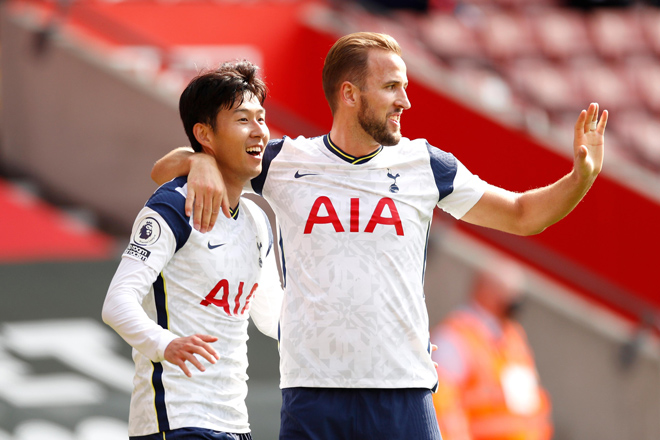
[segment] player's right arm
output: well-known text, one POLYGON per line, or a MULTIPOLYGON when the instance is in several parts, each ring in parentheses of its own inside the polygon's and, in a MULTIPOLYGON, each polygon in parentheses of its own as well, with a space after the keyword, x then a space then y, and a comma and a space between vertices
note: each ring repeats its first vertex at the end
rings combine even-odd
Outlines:
POLYGON ((221 209, 225 216, 230 219, 229 204, 222 176, 215 159, 211 156, 204 153, 196 153, 189 147, 180 147, 170 152, 155 163, 151 173, 151 178, 160 185, 180 176, 188 175, 188 194, 185 207, 186 216, 192 216, 195 229, 203 233, 212 230, 221 209))

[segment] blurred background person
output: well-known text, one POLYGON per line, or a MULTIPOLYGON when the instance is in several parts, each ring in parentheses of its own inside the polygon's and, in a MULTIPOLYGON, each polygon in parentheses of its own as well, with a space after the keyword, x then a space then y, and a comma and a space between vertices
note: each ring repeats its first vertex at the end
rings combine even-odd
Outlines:
POLYGON ((508 262, 497 262, 478 275, 476 286, 467 302, 456 309, 432 331, 432 341, 439 349, 432 355, 438 366, 439 388, 433 399, 443 439, 453 440, 540 440, 551 439, 553 430, 550 415, 551 406, 547 392, 540 385, 533 355, 523 328, 514 318, 524 301, 524 274, 518 266, 508 262))

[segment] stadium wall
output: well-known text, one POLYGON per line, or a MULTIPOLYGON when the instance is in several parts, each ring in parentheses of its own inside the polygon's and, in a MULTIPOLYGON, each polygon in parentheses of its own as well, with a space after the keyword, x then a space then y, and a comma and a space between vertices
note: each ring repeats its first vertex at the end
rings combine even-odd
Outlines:
POLYGON ((157 95, 136 81, 129 81, 107 67, 94 56, 55 34, 42 51, 36 51, 36 29, 7 14, 2 14, 1 30, 2 52, 2 140, 0 148, 0 163, 11 173, 25 173, 37 180, 50 195, 60 200, 89 207, 99 214, 111 230, 124 232, 131 227, 134 217, 156 186, 150 179, 149 172, 155 160, 176 146, 188 144, 179 119, 176 105, 157 95))

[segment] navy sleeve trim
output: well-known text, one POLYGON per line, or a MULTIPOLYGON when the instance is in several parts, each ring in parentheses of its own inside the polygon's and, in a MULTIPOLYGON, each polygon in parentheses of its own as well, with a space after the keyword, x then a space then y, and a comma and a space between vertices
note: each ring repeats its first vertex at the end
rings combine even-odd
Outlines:
POLYGON ((454 188, 453 184, 457 171, 457 160, 452 154, 445 152, 433 146, 426 142, 428 153, 429 151, 431 169, 433 173, 434 178, 439 194, 438 202, 453 192, 454 188))
POLYGON ((285 139, 270 140, 265 150, 262 162, 262 171, 258 176, 251 180, 251 184, 253 189, 258 195, 262 196, 263 189, 270 165, 273 160, 280 153, 285 139))
POLYGON ((175 252, 179 250, 187 241, 190 235, 192 228, 189 222, 191 218, 185 215, 185 197, 176 189, 183 187, 187 181, 187 177, 179 177, 161 186, 151 197, 145 205, 158 213, 167 223, 174 235, 177 243, 175 252))
POLYGON ((266 223, 268 233, 269 245, 266 254, 266 256, 268 256, 272 248, 274 243, 274 239, 270 221, 266 213, 262 210, 262 213, 264 217, 264 219, 266 223))

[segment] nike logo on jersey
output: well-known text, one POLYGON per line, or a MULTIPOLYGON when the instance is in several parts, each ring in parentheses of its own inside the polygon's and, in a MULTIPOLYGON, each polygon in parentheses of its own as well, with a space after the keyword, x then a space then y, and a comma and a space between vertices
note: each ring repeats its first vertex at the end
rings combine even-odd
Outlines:
POLYGON ((208 243, 208 249, 212 250, 219 247, 224 245, 225 243, 218 244, 216 245, 212 245, 209 241, 208 243))
POLYGON ((319 175, 316 173, 310 173, 300 174, 298 170, 293 177, 297 179, 302 177, 314 175, 319 175))

